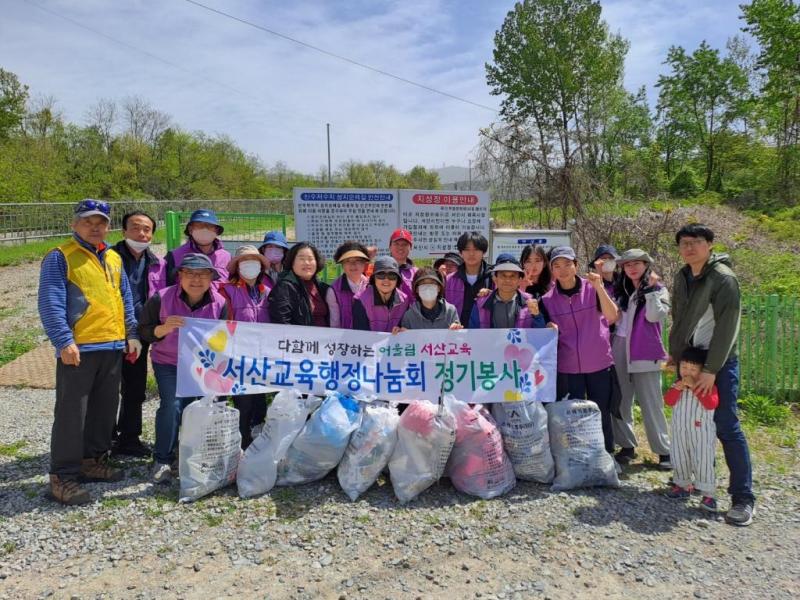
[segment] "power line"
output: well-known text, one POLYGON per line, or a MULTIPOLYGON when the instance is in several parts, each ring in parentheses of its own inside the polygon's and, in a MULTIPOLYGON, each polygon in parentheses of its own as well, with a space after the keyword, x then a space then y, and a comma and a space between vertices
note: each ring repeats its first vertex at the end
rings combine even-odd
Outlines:
POLYGON ((306 42, 223 11, 206 5, 195 0, 183 0, 188 3, 216 14, 272 35, 333 58, 398 81, 475 107, 490 111, 496 114, 498 111, 494 108, 438 89, 406 78, 333 52, 306 42))

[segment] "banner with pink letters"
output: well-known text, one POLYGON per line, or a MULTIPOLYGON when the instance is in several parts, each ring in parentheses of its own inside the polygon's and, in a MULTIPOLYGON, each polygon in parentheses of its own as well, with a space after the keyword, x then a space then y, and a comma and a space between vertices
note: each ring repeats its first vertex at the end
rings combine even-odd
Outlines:
POLYGON ((555 400, 557 334, 553 329, 419 330, 390 334, 338 329, 195 319, 187 318, 179 334, 178 396, 231 395, 254 394, 292 388, 305 393, 324 395, 325 391, 336 391, 356 396, 364 395, 401 403, 423 398, 437 403, 443 393, 451 393, 461 400, 472 403, 488 403, 533 400, 548 402, 555 400))

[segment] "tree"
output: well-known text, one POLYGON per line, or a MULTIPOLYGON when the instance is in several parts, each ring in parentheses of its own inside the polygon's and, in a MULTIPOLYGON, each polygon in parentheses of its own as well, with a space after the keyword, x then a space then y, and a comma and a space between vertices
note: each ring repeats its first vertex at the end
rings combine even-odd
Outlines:
POLYGON ((13 73, 0 68, 0 141, 8 138, 11 133, 20 127, 25 116, 28 97, 28 86, 21 84, 17 76, 13 73))

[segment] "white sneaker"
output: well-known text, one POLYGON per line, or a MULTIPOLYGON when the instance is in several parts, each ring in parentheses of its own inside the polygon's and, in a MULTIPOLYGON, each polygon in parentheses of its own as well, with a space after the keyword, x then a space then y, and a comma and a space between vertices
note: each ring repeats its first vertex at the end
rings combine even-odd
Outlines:
POLYGON ((172 475, 171 468, 169 464, 159 463, 155 463, 153 470, 152 481, 157 484, 168 483, 172 479, 172 475))

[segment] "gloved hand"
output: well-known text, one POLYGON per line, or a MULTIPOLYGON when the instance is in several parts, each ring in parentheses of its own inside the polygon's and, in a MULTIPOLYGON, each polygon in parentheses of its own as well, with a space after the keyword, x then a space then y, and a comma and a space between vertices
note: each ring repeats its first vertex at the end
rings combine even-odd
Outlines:
POLYGON ((132 363, 139 359, 142 349, 142 345, 140 340, 132 338, 127 340, 127 357, 129 361, 133 357, 132 363))

